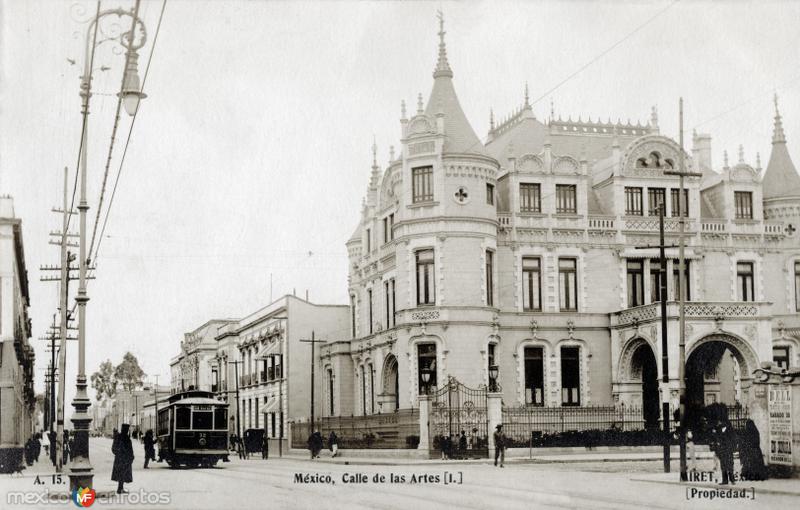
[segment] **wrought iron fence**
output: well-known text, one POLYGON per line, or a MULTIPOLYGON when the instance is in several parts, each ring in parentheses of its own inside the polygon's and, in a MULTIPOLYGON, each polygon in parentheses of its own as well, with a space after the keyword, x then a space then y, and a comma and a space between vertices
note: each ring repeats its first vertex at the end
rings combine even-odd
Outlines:
MULTIPOLYGON (((549 407, 528 406, 513 408, 504 407, 502 413, 503 427, 509 447, 600 446, 638 446, 663 444, 664 436, 661 417, 657 419, 645 420, 642 407, 622 404, 615 406, 549 407)), ((715 413, 724 408, 733 427, 738 431, 743 429, 749 416, 747 407, 736 405, 725 406, 717 403, 711 412, 706 409, 695 411, 695 416, 707 416, 707 427, 698 425, 699 419, 687 422, 690 428, 695 431, 695 442, 702 445, 708 441, 707 432, 714 420, 715 413)), ((670 441, 675 443, 675 424, 671 416, 670 427, 670 441)))
MULTIPOLYGON (((419 443, 419 409, 400 409, 395 412, 360 416, 324 417, 316 421, 316 430, 319 430, 323 438, 325 447, 329 448, 328 441, 330 432, 334 431, 337 435, 339 448, 356 449, 393 449, 416 448, 419 443)), ((312 432, 311 424, 307 422, 291 423, 292 431, 291 448, 307 448, 307 441, 312 432)))

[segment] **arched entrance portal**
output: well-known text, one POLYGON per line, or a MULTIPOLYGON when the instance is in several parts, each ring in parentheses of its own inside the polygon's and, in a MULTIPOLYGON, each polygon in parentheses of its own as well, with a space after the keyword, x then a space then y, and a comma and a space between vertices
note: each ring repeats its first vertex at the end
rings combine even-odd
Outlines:
POLYGON ((710 404, 719 403, 730 408, 749 405, 749 389, 752 378, 751 373, 758 363, 754 353, 744 341, 738 338, 723 334, 717 334, 701 339, 688 354, 685 373, 686 391, 687 420, 690 424, 699 418, 699 411, 710 404))
POLYGON ((399 384, 398 363, 395 355, 389 354, 384 362, 381 398, 381 408, 382 412, 393 412, 399 408, 399 384))
POLYGON ((631 361, 631 366, 632 372, 635 376, 639 376, 641 380, 642 404, 643 418, 647 427, 658 426, 660 412, 659 407, 658 374, 658 370, 655 356, 649 344, 645 342, 637 347, 633 354, 631 361))

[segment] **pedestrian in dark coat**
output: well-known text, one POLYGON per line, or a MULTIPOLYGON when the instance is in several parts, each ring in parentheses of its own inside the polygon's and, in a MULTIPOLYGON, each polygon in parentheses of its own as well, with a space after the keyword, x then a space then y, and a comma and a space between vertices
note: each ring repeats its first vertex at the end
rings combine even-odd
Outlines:
POLYGON ((118 482, 117 494, 129 492, 124 490, 123 483, 132 483, 132 467, 134 456, 131 440, 129 434, 129 425, 124 423, 112 446, 112 452, 114 456, 114 461, 111 479, 118 482))
POLYGON ((467 438, 464 430, 462 430, 461 433, 459 440, 459 449, 462 453, 462 456, 465 451, 466 451, 467 447, 467 438))
POLYGON ((498 424, 494 433, 495 454, 495 458, 494 465, 497 467, 498 457, 500 461, 500 468, 504 467, 505 447, 506 437, 502 429, 502 424, 498 424))
POLYGON ((735 433, 730 423, 726 417, 722 417, 718 422, 713 432, 715 439, 716 446, 715 451, 720 463, 722 478, 721 485, 731 484, 735 484, 733 455, 736 448, 736 438, 735 433))
POLYGON ((265 430, 263 435, 262 438, 262 458, 264 459, 268 459, 269 453, 269 438, 265 430))
POLYGON ((745 428, 739 440, 739 447, 741 466, 741 473, 743 479, 750 480, 763 480, 767 479, 767 470, 764 463, 763 454, 760 445, 760 434, 753 420, 748 419, 745 424, 745 428))
POLYGON ((42 437, 41 433, 34 434, 34 440, 33 461, 38 462, 42 447, 41 439, 42 437))
POLYGON ((333 430, 331 431, 328 440, 329 448, 332 453, 332 458, 338 456, 338 437, 333 430))
POLYGON ((155 441, 153 437, 153 431, 148 429, 143 438, 144 446, 145 457, 144 464, 144 469, 148 469, 148 465, 150 460, 156 461, 155 452, 155 441))
POLYGON ((309 437, 308 443, 312 459, 320 457, 318 456, 323 446, 323 440, 321 435, 319 431, 314 431, 309 437))

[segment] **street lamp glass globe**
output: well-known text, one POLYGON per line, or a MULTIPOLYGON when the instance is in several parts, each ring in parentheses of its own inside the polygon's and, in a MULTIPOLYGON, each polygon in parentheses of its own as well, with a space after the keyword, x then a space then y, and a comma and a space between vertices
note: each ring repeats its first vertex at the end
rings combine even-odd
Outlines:
POLYGON ((126 92, 123 97, 123 104, 126 112, 131 116, 132 116, 136 113, 140 99, 140 93, 136 92, 126 92))
POLYGON ((496 380, 497 379, 499 370, 497 365, 491 365, 489 368, 489 376, 492 381, 496 380))

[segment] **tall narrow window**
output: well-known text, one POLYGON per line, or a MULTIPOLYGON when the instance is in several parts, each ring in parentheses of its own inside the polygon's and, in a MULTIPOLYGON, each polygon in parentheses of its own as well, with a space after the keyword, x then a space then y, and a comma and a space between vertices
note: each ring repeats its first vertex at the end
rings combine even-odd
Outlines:
POLYGON ((391 308, 390 285, 390 281, 388 280, 384 282, 385 299, 386 325, 387 330, 392 326, 391 321, 391 308))
POLYGON ((350 298, 351 318, 351 334, 354 339, 356 336, 356 305, 355 296, 351 294, 350 298))
POLYGON ((541 213, 541 203, 540 184, 536 183, 520 183, 520 212, 541 213))
POLYGON ((795 295, 795 303, 796 311, 800 311, 800 261, 796 261, 794 265, 794 273, 795 295))
MULTIPOLYGON (((661 204, 665 204, 665 188, 648 188, 648 202, 649 214, 655 216, 659 216, 659 208, 661 204)), ((665 213, 666 216, 666 210, 665 213)))
POLYGON ((395 294, 396 296, 395 289, 395 280, 393 277, 390 281, 391 305, 391 323, 394 328, 396 321, 396 305, 395 294))
POLYGON ((561 370, 562 406, 580 406, 580 380, 579 347, 561 347, 561 370))
POLYGON ((544 386, 544 362, 543 349, 540 347, 525 347, 524 352, 525 378, 525 403, 529 405, 544 406, 543 398, 544 386))
POLYGON ((388 227, 388 236, 390 241, 394 239, 393 233, 394 219, 394 213, 393 213, 389 215, 388 227))
MULTIPOLYGON (((691 301, 691 286, 690 284, 691 280, 690 261, 685 259, 684 262, 684 278, 682 284, 681 291, 684 295, 684 299, 687 301, 691 301)), ((675 294, 674 296, 674 300, 678 301, 680 297, 678 293, 679 277, 679 259, 673 259, 673 274, 672 283, 675 294)))
POLYGON ((417 305, 435 305, 434 256, 434 250, 430 249, 422 250, 416 252, 417 291, 417 305))
POLYGON ((495 365, 495 352, 496 344, 492 343, 491 342, 488 346, 487 356, 488 362, 487 370, 491 369, 492 366, 495 365))
POLYGON ((790 350, 788 346, 774 346, 773 349, 773 362, 777 365, 779 369, 788 369, 790 364, 790 350))
POLYGON ((370 383, 370 414, 374 414, 375 410, 375 401, 374 378, 374 369, 371 363, 368 367, 370 383))
POLYGON ((556 187, 556 212, 562 214, 574 214, 577 212, 576 199, 576 185, 557 184, 556 187))
POLYGON ((361 364, 361 378, 362 400, 362 411, 365 416, 367 414, 366 397, 366 385, 365 370, 365 366, 361 364))
POLYGON ((494 200, 494 196, 495 188, 494 184, 487 183, 486 186, 486 203, 489 205, 494 205, 495 201, 494 200))
POLYGON ((368 328, 369 334, 373 334, 373 294, 372 289, 367 289, 368 307, 368 317, 369 323, 368 328))
POLYGON ((428 370, 430 373, 430 379, 428 383, 429 388, 433 388, 437 386, 436 354, 436 345, 432 343, 425 343, 423 344, 418 344, 417 350, 418 362, 418 382, 419 390, 421 394, 424 392, 425 384, 422 378, 423 371, 428 370))
POLYGON ((753 262, 737 262, 737 281, 738 301, 754 301, 754 281, 753 262))
POLYGON ((752 204, 752 192, 736 191, 734 192, 735 212, 735 219, 753 219, 752 204))
POLYGON ((384 233, 383 242, 384 244, 388 243, 389 239, 389 222, 388 217, 384 217, 386 218, 383 218, 383 235, 384 233))
POLYGON ((522 262, 523 308, 526 311, 542 311, 542 298, 541 277, 541 259, 537 257, 523 257, 522 262))
MULTIPOLYGON (((328 378, 329 408, 330 414, 332 417, 335 413, 334 404, 334 375, 332 369, 328 369, 328 378)), ((274 424, 273 429, 274 431, 274 424)))
POLYGON ((643 264, 642 260, 628 260, 626 264, 627 276, 627 283, 628 305, 630 307, 644 305, 643 264))
POLYGON ((650 281, 651 297, 650 301, 654 303, 661 301, 662 268, 661 266, 660 259, 650 259, 650 281))
POLYGON ((281 436, 283 435, 279 436, 276 434, 276 413, 272 412, 274 413, 270 413, 271 415, 270 419, 271 421, 271 426, 272 436, 273 438, 278 437, 283 437, 281 436))
POLYGON ((487 306, 494 306, 494 302, 493 281, 493 260, 494 252, 490 250, 486 250, 485 254, 486 258, 485 265, 486 291, 486 302, 487 306))
POLYGON ((366 230, 366 252, 369 253, 372 251, 372 247, 371 240, 372 242, 371 230, 372 229, 368 228, 366 230))
POLYGON ((641 216, 643 215, 642 194, 642 187, 625 187, 625 215, 641 216))
MULTIPOLYGON (((678 217, 680 208, 679 199, 680 193, 680 189, 670 189, 671 199, 671 215, 674 217, 678 217)), ((683 202, 684 212, 684 216, 689 216, 689 190, 684 188, 684 198, 683 202)))
POLYGON ((415 203, 428 202, 433 200, 433 191, 432 180, 433 166, 427 166, 412 169, 412 202, 415 203))
POLYGON ((564 258, 558 260, 559 266, 559 278, 560 308, 561 311, 577 311, 577 260, 573 258, 564 258))

